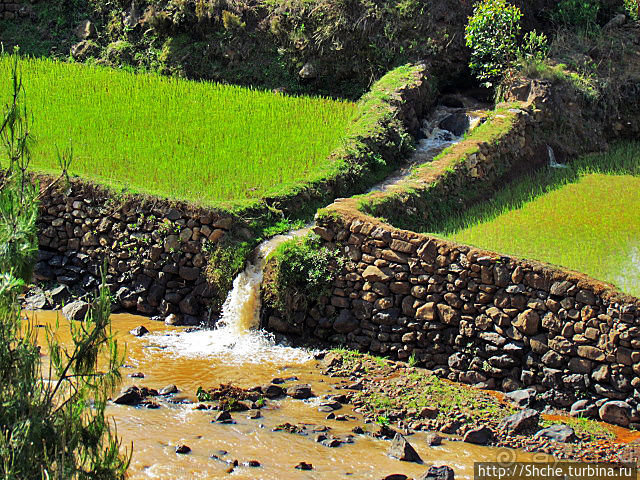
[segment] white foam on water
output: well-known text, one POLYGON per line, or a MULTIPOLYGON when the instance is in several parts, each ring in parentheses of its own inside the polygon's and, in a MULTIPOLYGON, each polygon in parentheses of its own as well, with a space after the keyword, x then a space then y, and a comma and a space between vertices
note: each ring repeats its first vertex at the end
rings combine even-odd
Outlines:
POLYGON ((274 335, 263 330, 259 330, 260 290, 266 258, 275 248, 287 240, 304 235, 309 232, 310 226, 287 234, 276 236, 260 244, 256 251, 256 259, 251 263, 234 279, 233 286, 224 303, 220 320, 215 329, 179 332, 169 332, 147 336, 153 344, 163 347, 165 351, 181 357, 200 358, 215 358, 224 363, 231 364, 264 363, 303 363, 311 359, 312 355, 308 350, 292 347, 276 342, 274 335))

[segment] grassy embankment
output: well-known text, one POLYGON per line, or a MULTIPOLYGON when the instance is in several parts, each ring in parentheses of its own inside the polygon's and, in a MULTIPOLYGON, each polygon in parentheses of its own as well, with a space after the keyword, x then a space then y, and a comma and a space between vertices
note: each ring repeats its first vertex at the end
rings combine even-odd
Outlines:
MULTIPOLYGON (((400 362, 394 362, 384 358, 343 349, 333 349, 331 355, 338 355, 340 359, 339 365, 332 370, 335 374, 356 374, 364 378, 376 378, 375 382, 363 382, 364 388, 354 394, 354 405, 358 405, 366 417, 381 424, 394 423, 398 420, 412 421, 424 421, 424 417, 420 412, 425 407, 432 407, 438 414, 430 416, 433 420, 432 427, 454 420, 473 426, 484 424, 496 425, 504 418, 519 410, 499 394, 442 379, 427 370, 400 362)), ((555 423, 566 424, 573 428, 582 441, 592 441, 610 439, 614 436, 608 427, 602 423, 581 417, 556 416, 543 416, 540 426, 545 427, 555 423)))
POLYGON ((452 217, 434 227, 435 232, 456 241, 509 254, 559 265, 588 274, 598 279, 612 283, 627 293, 640 297, 640 176, 640 143, 623 143, 615 146, 607 153, 587 155, 578 159, 568 169, 546 169, 507 186, 489 201, 477 205, 457 217, 452 217))
MULTIPOLYGON (((74 153, 71 172, 120 188, 210 204, 241 203, 280 193, 295 184, 326 176, 334 166, 327 157, 338 145, 354 112, 353 103, 320 98, 289 96, 234 86, 174 79, 148 74, 133 74, 106 68, 90 67, 47 60, 23 59, 21 65, 29 108, 37 114, 31 127, 37 141, 33 148, 33 166, 36 170, 51 171, 57 168, 56 146, 65 147, 71 141, 74 153)), ((8 78, 10 58, 0 56, 0 78, 8 78)), ((10 84, 0 83, 0 96, 6 97, 10 84)))

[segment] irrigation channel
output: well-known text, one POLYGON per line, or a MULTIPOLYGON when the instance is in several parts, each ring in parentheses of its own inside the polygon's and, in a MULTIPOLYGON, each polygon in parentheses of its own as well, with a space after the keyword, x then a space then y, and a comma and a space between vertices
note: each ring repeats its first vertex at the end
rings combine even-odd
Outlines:
MULTIPOLYGON (((365 435, 353 435, 352 428, 363 425, 362 416, 345 404, 339 413, 353 417, 348 421, 328 420, 326 412, 319 412, 318 405, 328 396, 346 392, 336 388, 339 380, 323 376, 312 351, 278 344, 271 334, 257 329, 260 306, 259 289, 265 260, 269 253, 285 240, 308 233, 308 227, 266 241, 257 248, 255 258, 235 280, 224 306, 222 315, 215 329, 187 329, 169 326, 139 316, 119 314, 112 315, 112 325, 127 352, 123 386, 136 385, 160 390, 169 384, 177 385, 178 393, 152 398, 158 408, 109 404, 108 413, 115 421, 124 446, 133 446, 133 455, 129 475, 130 479, 209 479, 220 478, 255 479, 380 479, 390 474, 401 473, 416 478, 424 474, 430 465, 450 465, 456 472, 456 478, 473 478, 473 461, 494 461, 507 455, 512 460, 531 461, 531 454, 474 445, 457 441, 446 441, 439 447, 428 447, 424 432, 411 435, 410 441, 424 461, 423 465, 399 461, 386 455, 390 442, 365 435), (246 412, 233 412, 233 424, 212 423, 212 411, 196 409, 198 386, 209 388, 230 382, 244 388, 268 384, 275 378, 283 379, 284 385, 310 384, 315 397, 305 400, 297 400, 287 397, 268 401, 259 418, 249 418, 246 412), (342 438, 353 437, 353 442, 330 448, 315 441, 313 434, 305 436, 272 429, 285 422, 329 427, 331 434, 342 438), (132 336, 129 331, 141 325, 150 331, 142 337, 132 336), (311 463, 314 469, 306 471, 294 468, 301 462, 311 463), (177 445, 190 446, 189 454, 176 454, 177 445), (239 465, 231 469, 234 459, 239 465)), ((406 168, 378 186, 378 190, 391 188, 410 173, 412 165, 429 161, 444 148, 462 138, 437 126, 455 109, 439 107, 425 123, 426 135, 406 168)), ((58 316, 57 311, 33 312, 36 324, 54 324, 58 316)), ((68 323, 60 316, 59 338, 69 343, 68 323)))

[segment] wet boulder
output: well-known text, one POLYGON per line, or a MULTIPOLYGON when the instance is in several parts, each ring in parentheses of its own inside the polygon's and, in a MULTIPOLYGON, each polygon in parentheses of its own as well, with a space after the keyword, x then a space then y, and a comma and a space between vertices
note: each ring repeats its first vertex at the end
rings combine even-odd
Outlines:
POLYGON ((146 387, 141 388, 134 385, 127 388, 121 391, 121 393, 112 401, 116 404, 123 405, 138 405, 144 402, 145 398, 149 396, 157 396, 158 392, 154 389, 150 389, 146 387))
POLYGON ((218 411, 214 416, 214 420, 213 418, 212 423, 222 423, 224 424, 233 423, 233 419, 229 412, 227 411, 218 411))
POLYGON ((469 129, 470 123, 468 115, 465 113, 456 113, 450 115, 446 117, 438 124, 439 128, 446 130, 450 132, 456 136, 461 136, 469 129))
POLYGON ((178 445, 180 446, 176 446, 175 451, 178 454, 187 454, 191 452, 191 448, 189 446, 185 445, 178 445))
POLYGON ((83 321, 90 305, 86 302, 82 301, 75 301, 66 305, 62 308, 62 312, 65 317, 66 318, 71 321, 83 321))
POLYGON ((270 399, 274 399, 280 397, 284 395, 284 389, 277 385, 273 384, 269 384, 261 387, 261 392, 266 398, 270 399))
POLYGON ((286 391, 286 395, 291 397, 295 399, 307 399, 313 397, 314 395, 311 389, 311 386, 307 384, 300 384, 289 387, 286 391))
POLYGON ((494 433, 489 427, 484 426, 467 431, 465 435, 463 441, 469 443, 480 445, 485 445, 491 441, 494 437, 494 433))
POLYGON ((171 394, 178 393, 179 390, 175 384, 171 384, 164 387, 159 391, 159 395, 165 396, 171 394))
POLYGON ((149 333, 149 331, 145 326, 141 325, 137 327, 136 327, 130 331, 130 334, 137 337, 140 337, 148 333, 149 333))
POLYGON ((448 466, 444 465, 442 466, 431 466, 427 472, 421 477, 417 480, 455 480, 455 473, 453 469, 448 466))
POLYGON ((396 433, 396 434, 388 451, 389 456, 397 459, 403 461, 419 463, 423 463, 421 458, 412 446, 403 435, 396 433))
POLYGON ((442 444, 442 442, 443 438, 439 435, 436 433, 429 433, 426 437, 426 443, 430 446, 438 446, 442 444))

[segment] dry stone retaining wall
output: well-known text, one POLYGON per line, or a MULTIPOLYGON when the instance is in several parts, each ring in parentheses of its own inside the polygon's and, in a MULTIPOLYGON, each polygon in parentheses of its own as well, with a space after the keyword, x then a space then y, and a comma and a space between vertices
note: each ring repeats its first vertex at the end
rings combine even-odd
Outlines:
POLYGON ((106 259, 108 266, 108 279, 118 304, 123 308, 148 315, 180 313, 187 323, 194 323, 206 313, 207 307, 218 293, 209 286, 205 278, 206 250, 216 244, 233 228, 240 228, 240 233, 248 239, 252 234, 228 214, 187 205, 139 196, 119 198, 107 190, 78 180, 73 180, 68 191, 52 190, 42 197, 39 224, 39 239, 40 249, 36 272, 36 280, 64 285, 81 293, 95 289, 100 280, 99 270, 106 259))
MULTIPOLYGON (((580 399, 598 400, 597 408, 609 401, 625 401, 630 407, 621 424, 638 421, 635 411, 640 394, 640 301, 620 294, 610 286, 576 273, 485 251, 420 234, 396 229, 369 218, 327 215, 319 219, 316 231, 328 245, 340 249, 348 260, 333 286, 332 295, 311 309, 301 325, 291 326, 307 335, 362 350, 407 360, 412 354, 426 367, 449 379, 508 391, 534 387, 548 403, 567 408, 580 399)), ((270 317, 268 325, 284 325, 279 318, 270 317)))
POLYGON ((26 16, 29 14, 30 10, 29 2, 20 0, 0 0, 0 19, 4 19, 9 20, 13 19, 19 16, 26 16))

